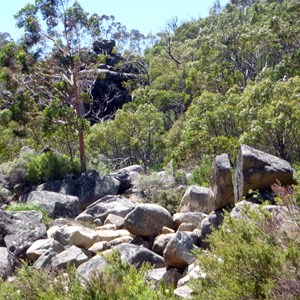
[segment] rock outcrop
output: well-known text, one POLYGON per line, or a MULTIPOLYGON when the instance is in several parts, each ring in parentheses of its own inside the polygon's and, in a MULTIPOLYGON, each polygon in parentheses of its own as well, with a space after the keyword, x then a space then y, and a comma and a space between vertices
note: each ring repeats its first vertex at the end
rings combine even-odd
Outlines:
POLYGON ((250 189, 254 191, 258 190, 259 192, 270 190, 272 185, 278 181, 284 185, 291 185, 294 183, 293 176, 294 171, 290 164, 286 161, 270 154, 266 153, 245 145, 241 145, 236 164, 235 179, 235 202, 241 201, 242 197, 246 195, 250 189))

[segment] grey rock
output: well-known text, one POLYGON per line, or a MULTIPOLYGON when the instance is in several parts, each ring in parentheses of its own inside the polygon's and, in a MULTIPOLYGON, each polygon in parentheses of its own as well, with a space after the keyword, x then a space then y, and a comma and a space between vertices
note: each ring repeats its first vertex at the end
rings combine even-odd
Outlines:
MULTIPOLYGON (((131 244, 120 244, 113 248, 114 251, 118 251, 119 252, 121 256, 120 256, 122 261, 127 261, 132 264, 136 265, 137 267, 141 267, 144 263, 149 263, 156 268, 166 267, 165 266, 164 259, 160 256, 153 252, 143 247, 131 244)), ((104 256, 110 253, 111 253, 112 250, 107 250, 103 252, 104 256)))
POLYGON ((232 175, 230 162, 228 154, 223 154, 216 157, 213 163, 212 169, 211 182, 210 180, 211 187, 213 194, 213 202, 214 206, 213 209, 215 210, 234 204, 234 191, 232 179, 232 175))
POLYGON ((176 233, 170 233, 168 234, 162 234, 156 237, 153 244, 152 251, 162 256, 163 256, 164 248, 165 250, 166 246, 171 239, 175 234, 176 233))
POLYGON ((191 298, 193 294, 193 291, 189 286, 185 285, 187 286, 182 286, 175 289, 174 291, 174 295, 178 297, 186 299, 190 299, 191 298))
POLYGON ((211 233, 213 228, 216 229, 222 224, 224 217, 224 211, 220 209, 221 210, 217 210, 208 215, 201 223, 201 233, 200 237, 201 241, 201 247, 205 248, 209 247, 209 243, 206 240, 206 239, 211 233))
POLYGON ((96 241, 98 236, 97 235, 96 231, 83 226, 78 226, 74 225, 76 226, 54 226, 48 229, 47 234, 49 239, 50 238, 51 238, 55 240, 64 246, 68 246, 75 245, 82 248, 87 249, 92 246, 95 241, 96 241))
POLYGON ((46 210, 48 214, 51 218, 56 218, 63 217, 72 218, 76 217, 79 213, 79 199, 74 196, 66 195, 54 192, 44 191, 34 191, 20 197, 20 202, 24 202, 37 204, 43 206, 46 210))
POLYGON ((183 197, 179 206, 178 210, 180 213, 189 212, 197 212, 210 213, 213 209, 213 204, 212 191, 208 188, 202 187, 195 185, 189 187, 188 188, 183 197))
POLYGON ((63 180, 56 180, 47 182, 38 186, 37 189, 39 191, 50 191, 59 193, 78 197, 81 210, 84 210, 87 206, 91 204, 97 200, 107 195, 114 195, 119 191, 120 182, 111 176, 101 176, 95 171, 87 174, 83 173, 81 177, 77 178, 67 178, 63 180))
POLYGON ((89 280, 94 276, 104 273, 107 267, 107 263, 104 257, 100 256, 101 255, 97 255, 92 258, 86 262, 83 263, 78 267, 76 272, 79 279, 85 282, 89 280))
POLYGON ((198 227, 199 227, 202 221, 207 215, 207 214, 200 212, 185 212, 183 213, 177 213, 173 215, 174 228, 176 229, 183 223, 191 223, 198 227))
POLYGON ((256 190, 262 192, 271 189, 272 184, 276 183, 277 179, 282 185, 291 185, 294 183, 293 176, 294 170, 288 162, 275 156, 266 153, 245 145, 241 145, 236 164, 235 179, 234 187, 235 191, 235 202, 241 201, 243 196, 247 195, 250 189, 255 191, 256 190))
POLYGON ((150 271, 149 277, 147 278, 154 283, 154 287, 155 289, 160 285, 158 284, 162 284, 165 286, 173 288, 177 286, 177 283, 182 275, 180 271, 174 268, 158 268, 150 271))
POLYGON ((84 212, 81 213, 74 219, 81 222, 93 223, 94 219, 93 216, 84 212))
POLYGON ((45 251, 47 252, 43 252, 34 263, 32 267, 38 270, 48 270, 52 268, 52 262, 53 258, 57 255, 57 253, 52 251, 45 251))
POLYGON ((124 227, 131 233, 135 235, 144 237, 151 236, 155 236, 159 234, 164 226, 171 228, 173 228, 173 221, 172 217, 168 211, 164 208, 156 204, 138 204, 133 211, 128 214, 125 218, 124 227))
MULTIPOLYGON (((42 213, 35 211, 21 211, 17 212, 3 212, 3 219, 0 218, 0 237, 2 235, 4 243, 10 252, 12 252, 16 257, 25 258, 27 250, 32 244, 35 240, 46 238, 46 228, 42 221, 42 213), (2 224, 2 219, 4 221, 2 224)), ((1 210, 0 212, 0 216, 1 218, 1 210)), ((1 243, 1 237, 0 240, 1 243)))
POLYGON ((114 214, 109 214, 106 218, 104 224, 104 225, 109 224, 113 224, 115 225, 117 229, 122 228, 124 224, 124 218, 120 216, 118 216, 114 214))
POLYGON ((129 200, 125 198, 122 198, 118 196, 114 196, 110 195, 102 198, 95 202, 86 208, 85 213, 92 215, 94 219, 100 219, 103 224, 105 220, 109 214, 114 214, 121 217, 124 217, 130 212, 134 209, 135 205, 129 200))
POLYGON ((82 249, 74 245, 69 248, 58 254, 52 259, 52 263, 51 264, 53 268, 58 269, 64 269, 66 268, 68 264, 72 264, 76 267, 89 260, 92 256, 90 252, 84 249, 82 249))
POLYGON ((40 239, 42 240, 38 240, 33 243, 26 252, 27 257, 29 260, 36 261, 39 257, 42 254, 50 251, 55 253, 59 253, 65 250, 63 246, 60 243, 53 239, 40 239))
POLYGON ((174 267, 180 269, 184 269, 187 265, 192 263, 195 259, 194 254, 193 256, 192 252, 195 248, 194 244, 193 243, 193 239, 187 234, 183 232, 177 232, 171 239, 166 246, 165 251, 164 249, 163 255, 165 262, 167 266, 174 267))
POLYGON ((13 274, 14 270, 18 263, 17 259, 14 256, 8 249, 4 247, 0 247, 0 279, 5 279, 13 274))

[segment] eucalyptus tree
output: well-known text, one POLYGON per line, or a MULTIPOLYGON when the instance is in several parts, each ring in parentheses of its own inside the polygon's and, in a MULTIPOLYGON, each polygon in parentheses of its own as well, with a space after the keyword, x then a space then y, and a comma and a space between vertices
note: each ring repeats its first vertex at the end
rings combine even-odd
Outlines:
POLYGON ((15 15, 17 22, 17 26, 24 29, 24 34, 22 38, 22 45, 27 49, 34 51, 40 50, 40 60, 36 65, 35 71, 30 74, 31 85, 28 84, 31 93, 44 101, 45 108, 49 108, 52 103, 56 103, 56 107, 64 106, 71 107, 75 113, 75 122, 78 139, 78 145, 82 172, 86 170, 85 150, 84 141, 84 130, 85 126, 84 117, 84 100, 91 100, 90 96, 86 97, 86 91, 91 91, 93 83, 96 78, 96 73, 90 72, 88 77, 82 70, 88 68, 93 69, 97 62, 97 55, 88 50, 94 41, 102 37, 107 36, 112 33, 113 29, 119 29, 119 23, 113 23, 114 19, 110 17, 105 18, 95 14, 91 15, 83 10, 83 9, 77 1, 62 0, 36 0, 34 4, 28 4, 15 15), (57 106, 57 102, 62 103, 57 106))

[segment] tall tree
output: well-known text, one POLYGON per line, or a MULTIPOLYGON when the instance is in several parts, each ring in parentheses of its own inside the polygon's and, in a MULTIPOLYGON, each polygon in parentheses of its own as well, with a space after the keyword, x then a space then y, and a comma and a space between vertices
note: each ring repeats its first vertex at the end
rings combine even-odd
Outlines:
MULTIPOLYGON (((77 1, 61 0, 36 0, 35 5, 29 4, 19 11, 15 16, 18 28, 24 28, 25 33, 22 40, 23 45, 28 49, 36 50, 39 47, 43 49, 44 61, 38 64, 38 68, 31 77, 35 77, 36 82, 43 81, 43 89, 38 92, 49 102, 59 99, 64 103, 72 107, 76 111, 78 140, 81 166, 82 171, 86 170, 85 150, 84 141, 84 115, 82 94, 87 85, 92 85, 93 79, 82 78, 81 70, 85 67, 87 63, 88 49, 91 45, 101 34, 99 29, 102 21, 100 16, 94 14, 89 17, 89 14, 84 11, 77 1)), ((36 84, 35 89, 42 85, 36 84)))

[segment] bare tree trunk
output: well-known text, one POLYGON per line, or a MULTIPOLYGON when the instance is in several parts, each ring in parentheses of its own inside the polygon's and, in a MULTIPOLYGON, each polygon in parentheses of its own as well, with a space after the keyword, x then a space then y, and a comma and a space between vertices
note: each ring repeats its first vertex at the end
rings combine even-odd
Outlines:
POLYGON ((76 74, 74 72, 72 75, 73 90, 75 101, 74 105, 75 105, 76 114, 77 118, 80 123, 78 129, 79 152, 80 156, 81 171, 84 172, 86 171, 86 161, 85 154, 84 137, 83 120, 81 112, 81 101, 79 92, 78 87, 76 74))

